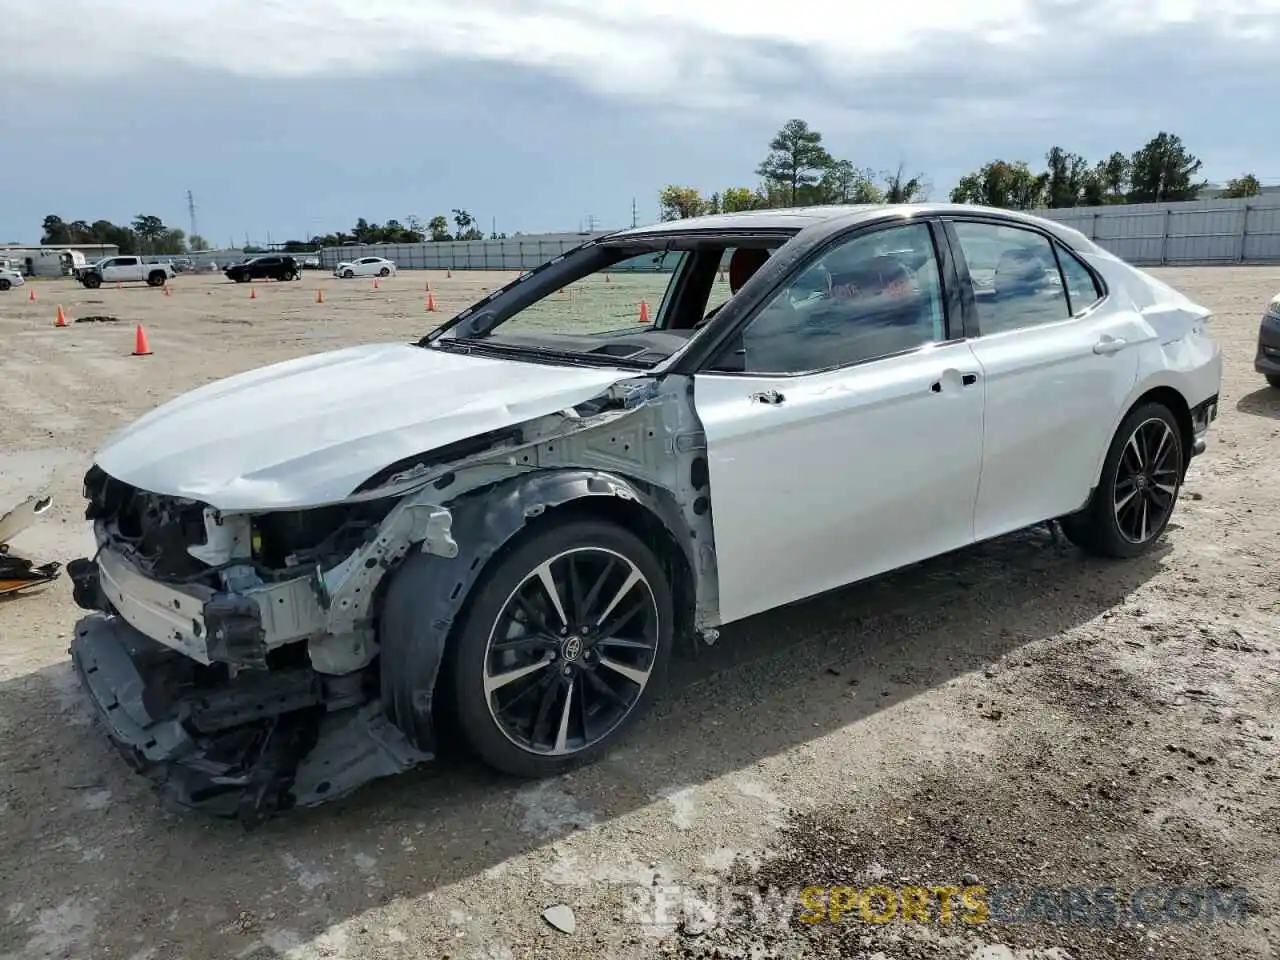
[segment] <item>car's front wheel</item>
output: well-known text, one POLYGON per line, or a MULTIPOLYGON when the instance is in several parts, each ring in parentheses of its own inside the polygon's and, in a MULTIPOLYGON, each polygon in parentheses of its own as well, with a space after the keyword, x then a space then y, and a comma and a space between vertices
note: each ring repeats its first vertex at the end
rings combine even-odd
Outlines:
POLYGON ((0 292, 7 291, 11 288, 11 281, 6 278, 0 278, 0 292))
POLYGON ((352 279, 355 275, 353 270, 347 269, 342 273, 343 278, 348 279, 352 279))
POLYGON ((1280 375, 1268 374, 1265 378, 1269 386, 1275 389, 1280 389, 1280 375))
POLYGON ((389 268, 385 266, 379 270, 379 276, 384 278, 389 276, 391 272, 389 268))
POLYGON ((1134 409, 1120 425, 1109 448, 1098 485, 1084 511, 1061 520, 1063 531, 1071 541, 1090 553, 1115 558, 1131 558, 1146 552, 1163 533, 1173 513, 1184 473, 1186 457, 1179 425, 1173 413, 1162 404, 1151 402, 1134 409))
POLYGON ((639 538, 615 524, 593 520, 575 520, 530 534, 477 583, 466 620, 454 642, 452 683, 458 723, 472 749, 493 768, 521 777, 545 777, 594 759, 649 707, 663 680, 673 641, 673 598, 661 562, 639 538))

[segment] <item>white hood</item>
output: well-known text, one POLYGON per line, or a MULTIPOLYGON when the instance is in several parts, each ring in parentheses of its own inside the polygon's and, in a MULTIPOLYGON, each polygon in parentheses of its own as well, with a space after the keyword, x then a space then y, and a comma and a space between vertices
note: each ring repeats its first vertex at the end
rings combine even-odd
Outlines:
POLYGON ((112 477, 151 492, 197 499, 225 511, 251 511, 307 507, 342 500, 373 474, 396 461, 489 431, 568 408, 591 398, 634 374, 615 369, 545 365, 442 352, 400 343, 359 346, 283 362, 205 385, 158 407, 109 439, 94 461, 112 477))

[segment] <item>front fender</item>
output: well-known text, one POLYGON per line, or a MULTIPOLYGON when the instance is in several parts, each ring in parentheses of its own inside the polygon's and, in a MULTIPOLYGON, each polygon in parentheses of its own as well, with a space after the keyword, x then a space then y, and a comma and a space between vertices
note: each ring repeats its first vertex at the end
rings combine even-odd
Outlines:
POLYGON ((489 561, 531 521, 549 510, 577 501, 604 496, 629 501, 648 511, 680 547, 691 570, 690 536, 672 497, 617 474, 602 470, 570 468, 521 475, 461 497, 447 505, 452 517, 451 530, 459 552, 453 559, 414 550, 394 574, 383 603, 379 626, 381 691, 386 715, 421 749, 434 753, 433 701, 440 668, 454 623, 489 561))

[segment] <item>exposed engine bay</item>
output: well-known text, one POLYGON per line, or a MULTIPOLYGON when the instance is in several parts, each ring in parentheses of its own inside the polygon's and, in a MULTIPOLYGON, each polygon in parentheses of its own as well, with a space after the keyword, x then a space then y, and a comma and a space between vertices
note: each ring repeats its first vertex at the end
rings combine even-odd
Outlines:
MULTIPOLYGON (((714 562, 704 490, 707 482, 697 439, 675 440, 691 427, 685 385, 674 380, 662 391, 649 380, 641 390, 626 386, 567 410, 487 433, 384 467, 344 501, 299 510, 221 511, 199 500, 143 491, 93 466, 85 476, 86 518, 93 522, 97 553, 67 565, 77 604, 90 612, 76 627, 71 656, 112 738, 133 768, 153 776, 171 801, 256 825, 279 810, 328 802, 375 778, 400 772, 435 756, 433 697, 436 674, 454 618, 487 559, 532 518, 563 503, 591 497, 624 501, 654 518, 654 530, 672 545, 671 556, 710 585, 714 562), (395 571, 414 552, 439 569, 426 592, 414 595, 412 648, 384 658, 378 620, 395 571), (703 529, 703 554, 685 557, 693 526, 703 529), (423 669, 406 672, 404 661, 414 658, 423 669)), ((686 597, 691 630, 697 605, 692 592, 686 597)), ((696 599, 714 604, 714 589, 701 588, 696 599)))

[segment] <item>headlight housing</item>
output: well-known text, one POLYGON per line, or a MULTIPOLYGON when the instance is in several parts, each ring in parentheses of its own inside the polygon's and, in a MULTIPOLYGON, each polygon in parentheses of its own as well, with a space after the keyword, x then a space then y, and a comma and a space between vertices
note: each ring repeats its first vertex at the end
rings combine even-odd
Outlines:
POLYGON ((1276 319, 1280 319, 1280 295, 1277 295, 1268 305, 1266 312, 1266 316, 1276 319))

